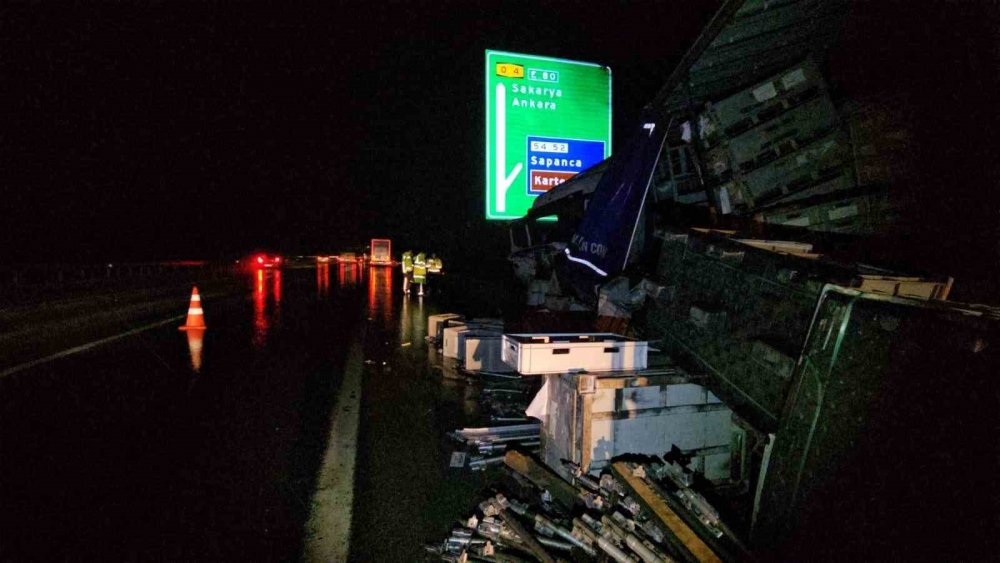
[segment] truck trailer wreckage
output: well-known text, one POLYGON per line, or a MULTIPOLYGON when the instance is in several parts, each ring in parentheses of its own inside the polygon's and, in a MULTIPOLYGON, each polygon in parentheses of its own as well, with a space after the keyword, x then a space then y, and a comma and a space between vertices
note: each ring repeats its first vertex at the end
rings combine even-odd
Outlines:
POLYGON ((495 478, 473 511, 462 516, 447 538, 427 545, 428 553, 445 561, 608 560, 627 562, 917 558, 932 554, 996 553, 997 351, 1000 308, 950 301, 955 279, 878 263, 890 254, 870 250, 899 231, 913 170, 902 142, 905 125, 889 101, 840 99, 829 92, 837 77, 825 75, 824 57, 837 46, 850 2, 725 1, 649 105, 632 141, 609 159, 540 196, 526 218, 510 224, 511 260, 533 316, 558 330, 530 330, 481 319, 467 326, 459 314, 431 317, 430 340, 466 333, 459 346, 445 346, 442 373, 481 382, 483 399, 498 426, 456 430, 452 467, 489 471, 495 478), (590 330, 563 330, 585 318, 590 330))

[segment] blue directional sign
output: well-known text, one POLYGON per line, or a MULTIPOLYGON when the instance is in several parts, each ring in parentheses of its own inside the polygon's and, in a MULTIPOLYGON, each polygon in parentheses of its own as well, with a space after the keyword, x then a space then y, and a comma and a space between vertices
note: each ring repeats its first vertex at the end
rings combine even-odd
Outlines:
POLYGON ((527 167, 526 188, 528 194, 536 195, 546 192, 584 170, 602 161, 605 155, 605 141, 600 141, 527 136, 527 167))

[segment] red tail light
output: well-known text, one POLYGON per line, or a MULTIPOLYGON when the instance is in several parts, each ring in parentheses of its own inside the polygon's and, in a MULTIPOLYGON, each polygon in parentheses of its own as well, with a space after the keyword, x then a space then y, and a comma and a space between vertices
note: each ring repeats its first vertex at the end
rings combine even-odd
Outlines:
POLYGON ((262 256, 258 256, 257 259, 256 258, 258 264, 263 264, 264 260, 262 256))

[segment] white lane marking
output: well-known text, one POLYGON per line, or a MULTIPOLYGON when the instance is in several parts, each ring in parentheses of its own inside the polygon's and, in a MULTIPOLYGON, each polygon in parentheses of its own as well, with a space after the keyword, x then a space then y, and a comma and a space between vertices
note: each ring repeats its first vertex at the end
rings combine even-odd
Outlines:
POLYGON ((354 479, 359 421, 363 357, 360 341, 354 340, 349 350, 342 383, 335 403, 331 412, 327 445, 312 501, 309 519, 306 525, 303 560, 309 562, 344 561, 348 560, 354 489, 354 479))
POLYGON ((101 339, 59 352, 0 371, 0 380, 8 376, 54 360, 62 358, 95 348, 132 335, 183 319, 186 315, 178 315, 166 319, 142 326, 116 335, 101 339))

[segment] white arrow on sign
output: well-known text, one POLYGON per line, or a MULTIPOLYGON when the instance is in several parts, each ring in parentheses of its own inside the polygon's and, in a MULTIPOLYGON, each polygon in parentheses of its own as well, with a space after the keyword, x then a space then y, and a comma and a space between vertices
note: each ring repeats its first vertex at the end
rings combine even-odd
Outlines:
POLYGON ((495 173, 496 193, 496 209, 498 213, 506 212, 506 194, 510 186, 523 167, 519 161, 509 175, 506 174, 506 90, 503 84, 497 84, 496 89, 495 157, 496 167, 495 173))

